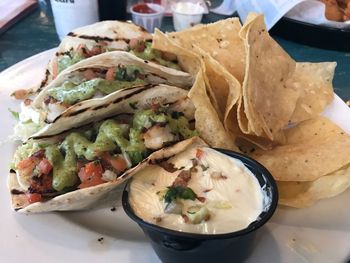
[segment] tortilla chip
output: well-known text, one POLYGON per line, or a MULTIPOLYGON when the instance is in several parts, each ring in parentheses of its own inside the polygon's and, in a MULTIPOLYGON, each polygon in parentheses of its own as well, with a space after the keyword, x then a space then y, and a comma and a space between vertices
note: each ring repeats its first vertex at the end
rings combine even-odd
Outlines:
POLYGON ((209 92, 213 96, 215 101, 218 106, 216 109, 220 119, 224 125, 226 130, 237 130, 237 121, 233 123, 233 119, 236 119, 236 111, 234 107, 238 102, 241 98, 241 86, 238 80, 233 76, 217 61, 208 53, 196 46, 197 53, 201 55, 201 58, 204 63, 203 71, 205 76, 207 80, 206 82, 209 92), (234 112, 234 116, 230 116, 228 120, 230 112, 234 112))
POLYGON ((196 75, 199 70, 200 66, 200 63, 199 56, 189 50, 186 49, 178 45, 173 41, 165 34, 160 31, 161 30, 156 29, 153 38, 152 44, 152 48, 160 50, 165 52, 169 52, 175 54, 177 57, 179 64, 181 68, 193 75, 196 75))
POLYGON ((334 96, 332 82, 336 65, 336 62, 325 62, 323 63, 297 63, 295 71, 292 78, 287 82, 287 86, 292 86, 293 89, 299 90, 300 94, 295 110, 290 120, 291 124, 312 118, 320 114, 325 108, 329 104, 333 101, 334 96))
POLYGON ((194 74, 198 72, 197 79, 189 94, 190 98, 194 102, 196 109, 196 128, 200 133, 201 137, 205 139, 211 146, 219 147, 229 149, 237 149, 234 145, 234 129, 238 130, 234 106, 238 102, 241 95, 241 87, 239 82, 218 62, 209 54, 198 46, 194 46, 192 51, 187 50, 179 46, 171 39, 166 35, 156 30, 153 41, 153 47, 158 49, 176 54, 179 57, 191 59, 190 67, 186 69, 194 74), (212 130, 208 130, 206 126, 208 123, 212 130), (209 122, 207 123, 207 117, 207 113, 209 122), (234 113, 232 118, 232 112, 234 113), (232 138, 228 141, 226 140, 232 138))
POLYGON ((238 18, 231 18, 219 21, 214 23, 196 26, 180 32, 169 33, 168 35, 170 39, 180 46, 188 50, 192 50, 196 53, 195 46, 196 46, 208 53, 232 74, 236 78, 242 83, 244 78, 245 66, 245 50, 244 45, 238 34, 241 28, 241 25, 238 18))
POLYGON ((207 94, 206 87, 202 71, 198 71, 197 77, 193 86, 188 95, 192 101, 196 109, 195 114, 196 125, 196 129, 200 135, 210 146, 215 147, 233 150, 238 150, 234 144, 234 139, 230 133, 226 131, 223 125, 220 120, 218 115, 216 111, 212 105, 209 98, 207 94))
POLYGON ((325 117, 320 117, 305 121, 296 126, 285 131, 287 141, 286 145, 278 146, 270 151, 256 150, 251 156, 261 163, 269 170, 276 180, 283 181, 313 181, 325 175, 336 171, 350 163, 350 136, 340 128, 325 117))
POLYGON ((320 199, 329 198, 337 195, 345 191, 350 185, 350 166, 348 166, 326 176, 323 176, 316 180, 311 182, 277 182, 278 187, 279 191, 279 204, 299 208, 310 206, 320 199))
POLYGON ((242 29, 240 35, 244 41, 246 49, 246 65, 245 78, 243 84, 243 103, 238 113, 240 126, 243 132, 259 136, 267 137, 271 140, 274 140, 287 123, 295 108, 296 102, 299 96, 298 91, 290 87, 286 86, 286 80, 291 77, 295 69, 295 62, 269 35, 266 28, 263 15, 259 15, 254 18, 246 25, 242 29), (242 118, 243 110, 249 123, 245 123, 246 119, 242 118))

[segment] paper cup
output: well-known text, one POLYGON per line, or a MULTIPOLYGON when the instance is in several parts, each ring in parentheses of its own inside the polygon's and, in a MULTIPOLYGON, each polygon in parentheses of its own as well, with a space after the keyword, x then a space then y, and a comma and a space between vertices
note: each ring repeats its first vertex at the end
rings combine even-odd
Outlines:
POLYGON ((204 7, 198 4, 194 4, 190 2, 180 2, 172 6, 173 16, 173 21, 174 27, 176 31, 180 31, 193 26, 200 23, 202 19, 203 14, 205 10, 204 7))
POLYGON ((55 0, 51 0, 51 4, 57 33, 61 41, 69 32, 70 32, 74 29, 80 27, 94 23, 99 21, 98 6, 98 0, 71 0, 67 1, 55 0))
POLYGON ((147 3, 148 6, 152 9, 156 11, 155 13, 143 13, 135 12, 134 9, 135 5, 131 7, 130 11, 132 15, 132 19, 134 23, 139 25, 143 27, 149 32, 153 33, 155 28, 160 28, 161 26, 164 13, 164 7, 161 7, 163 6, 157 4, 147 3))

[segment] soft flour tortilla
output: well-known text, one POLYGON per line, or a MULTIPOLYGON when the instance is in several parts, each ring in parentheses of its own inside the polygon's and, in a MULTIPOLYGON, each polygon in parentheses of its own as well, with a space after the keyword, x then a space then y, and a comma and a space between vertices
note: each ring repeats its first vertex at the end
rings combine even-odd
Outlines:
POLYGON ((58 77, 42 90, 36 97, 33 102, 33 106, 39 108, 44 106, 44 100, 47 95, 47 91, 52 87, 59 87, 63 82, 76 74, 81 74, 79 71, 90 68, 96 68, 107 69, 113 67, 117 67, 121 65, 128 66, 128 65, 135 66, 142 68, 146 74, 158 76, 152 84, 158 84, 163 83, 185 88, 190 88, 193 82, 193 77, 189 74, 185 72, 170 68, 148 61, 143 60, 127 52, 121 51, 113 51, 89 58, 77 63, 66 69, 58 75, 58 77))
POLYGON ((151 155, 135 167, 129 170, 112 182, 109 182, 92 187, 78 190, 61 195, 45 202, 41 202, 29 204, 26 197, 18 183, 15 172, 10 172, 8 180, 8 187, 11 193, 12 205, 16 211, 24 213, 36 213, 54 211, 81 210, 91 208, 98 204, 103 198, 138 171, 149 164, 157 163, 163 161, 163 160, 183 151, 188 147, 195 145, 201 146, 202 145, 207 145, 198 137, 193 137, 193 138, 180 142, 172 146, 164 148, 151 154, 151 155))
MULTIPOLYGON (((82 61, 63 71, 59 76, 40 92, 29 107, 37 111, 48 112, 44 101, 48 94, 48 90, 52 87, 58 87, 66 80, 76 75, 81 74, 81 70, 89 68, 105 68, 116 67, 119 65, 132 65, 141 67, 145 73, 149 75, 149 81, 155 84, 164 83, 187 89, 191 87, 193 83, 193 77, 189 74, 184 72, 169 68, 150 62, 142 60, 129 53, 121 51, 116 51, 112 52, 106 53, 82 61)), ((109 114, 113 114, 114 109, 118 106, 118 99, 132 91, 132 88, 127 91, 119 90, 100 98, 89 99, 71 106, 53 120, 49 121, 47 119, 44 127, 35 133, 34 137, 41 136, 53 135, 73 126, 76 127, 84 124, 91 117, 98 118, 109 114)), ((159 96, 163 96, 166 92, 163 85, 159 96)), ((151 84, 145 86, 149 88, 153 86, 151 84)), ((25 140, 28 138, 22 138, 25 140)))
POLYGON ((97 44, 102 44, 110 50, 120 50, 129 51, 129 43, 131 39, 137 38, 147 40, 151 40, 153 36, 142 27, 129 22, 113 21, 103 21, 76 29, 69 33, 62 41, 58 48, 54 58, 52 58, 48 65, 45 78, 41 83, 40 88, 45 86, 52 81, 52 63, 58 59, 59 57, 72 50, 76 50, 80 45, 84 45, 90 48, 91 47, 97 44))
POLYGON ((346 134, 342 129, 323 116, 314 119, 308 120, 301 123, 295 127, 286 130, 286 138, 287 140, 285 145, 278 146, 269 151, 265 151, 257 149, 251 156, 264 165, 269 170, 276 180, 281 181, 313 181, 325 175, 330 174, 350 164, 350 135, 346 134))
POLYGON ((105 42, 108 46, 110 48, 118 50, 128 50, 130 40, 136 38, 147 40, 151 40, 153 36, 149 33, 144 28, 140 26, 130 22, 114 21, 102 21, 90 25, 78 28, 67 34, 67 35, 62 41, 58 48, 58 53, 63 53, 72 49, 76 49, 79 45, 84 44, 88 46, 93 45, 101 41, 105 42))
MULTIPOLYGON (((105 97, 88 100, 83 103, 79 103, 73 106, 68 109, 51 123, 46 125, 38 132, 31 136, 31 138, 38 138, 50 136, 58 134, 70 129, 82 126, 91 122, 91 120, 97 121, 102 119, 122 113, 132 113, 136 110, 131 106, 135 103, 138 108, 144 108, 156 103, 163 104, 170 104, 187 98, 188 91, 177 87, 162 84, 160 85, 149 85, 126 89, 112 93, 105 97)), ((193 109, 189 106, 187 106, 189 110, 193 109)))

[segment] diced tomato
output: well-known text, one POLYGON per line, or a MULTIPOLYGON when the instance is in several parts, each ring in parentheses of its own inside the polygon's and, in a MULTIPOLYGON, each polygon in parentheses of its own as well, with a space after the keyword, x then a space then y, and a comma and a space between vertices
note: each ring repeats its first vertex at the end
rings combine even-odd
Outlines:
POLYGON ((130 49, 135 50, 137 52, 143 52, 146 47, 144 42, 143 39, 137 38, 133 38, 135 39, 131 39, 129 43, 130 49))
POLYGON ((89 80, 94 79, 96 76, 95 72, 91 69, 86 69, 88 70, 85 70, 83 74, 86 79, 89 80))
POLYGON ((106 182, 101 179, 103 171, 103 169, 101 163, 91 162, 87 164, 86 163, 85 167, 81 168, 78 174, 79 177, 81 181, 81 183, 78 187, 79 189, 93 186, 104 183, 106 182))
POLYGON ((101 54, 102 52, 102 48, 98 46, 94 46, 92 49, 87 51, 87 56, 89 57, 101 54))
POLYGON ((118 157, 114 157, 109 161, 111 162, 111 166, 116 170, 120 172, 122 172, 127 169, 127 163, 123 157, 117 156, 118 157))
POLYGON ((84 167, 85 163, 83 161, 79 160, 77 161, 77 165, 76 169, 78 173, 81 169, 82 168, 84 167))
POLYGON ((113 81, 115 78, 115 69, 113 68, 109 68, 107 72, 106 73, 106 80, 111 81, 113 81))
POLYGON ((202 157, 204 153, 203 150, 199 149, 197 149, 196 152, 196 157, 197 159, 201 159, 201 157, 202 157))
POLYGON ((101 46, 108 46, 108 42, 104 41, 98 41, 98 44, 101 46))
POLYGON ((37 166, 41 173, 47 175, 52 171, 53 167, 50 162, 49 162, 47 158, 43 158, 38 165, 39 166, 37 166))
POLYGON ((85 167, 83 167, 79 170, 78 175, 78 176, 81 182, 86 181, 90 178, 89 177, 85 170, 85 167))
POLYGON ((102 160, 109 164, 110 165, 118 172, 122 172, 126 170, 127 168, 127 163, 125 159, 121 156, 112 156, 108 153, 103 153, 101 156, 102 160))
POLYGON ((78 187, 80 189, 86 188, 98 185, 103 183, 107 183, 100 178, 95 177, 81 183, 78 187))
POLYGON ((103 170, 102 165, 98 162, 90 162, 85 165, 85 170, 87 174, 94 176, 102 176, 103 170))
POLYGON ((85 44, 79 44, 77 48, 77 52, 82 54, 85 55, 86 49, 87 49, 85 44))
POLYGON ((58 63, 57 59, 54 59, 52 62, 52 79, 55 79, 57 77, 58 73, 58 63))
POLYGON ((25 169, 30 167, 34 168, 34 167, 36 164, 36 162, 34 158, 29 158, 31 157, 27 158, 21 161, 17 164, 17 168, 20 169, 25 169))
POLYGON ((42 201, 42 197, 41 194, 35 193, 27 193, 26 196, 29 203, 41 202, 42 201))
POLYGON ((29 106, 32 102, 32 100, 27 98, 27 99, 24 100, 24 104, 27 106, 29 106))
POLYGON ((161 106, 157 103, 151 105, 151 110, 154 111, 159 110, 157 109, 161 106))

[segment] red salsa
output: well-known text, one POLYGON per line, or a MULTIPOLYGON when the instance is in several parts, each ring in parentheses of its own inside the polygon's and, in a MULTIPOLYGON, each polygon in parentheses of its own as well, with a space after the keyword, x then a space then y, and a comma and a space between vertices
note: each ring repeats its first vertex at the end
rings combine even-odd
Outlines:
POLYGON ((132 10, 135 12, 139 13, 148 14, 157 13, 157 11, 148 6, 146 3, 139 3, 141 4, 137 4, 132 7, 132 10))

